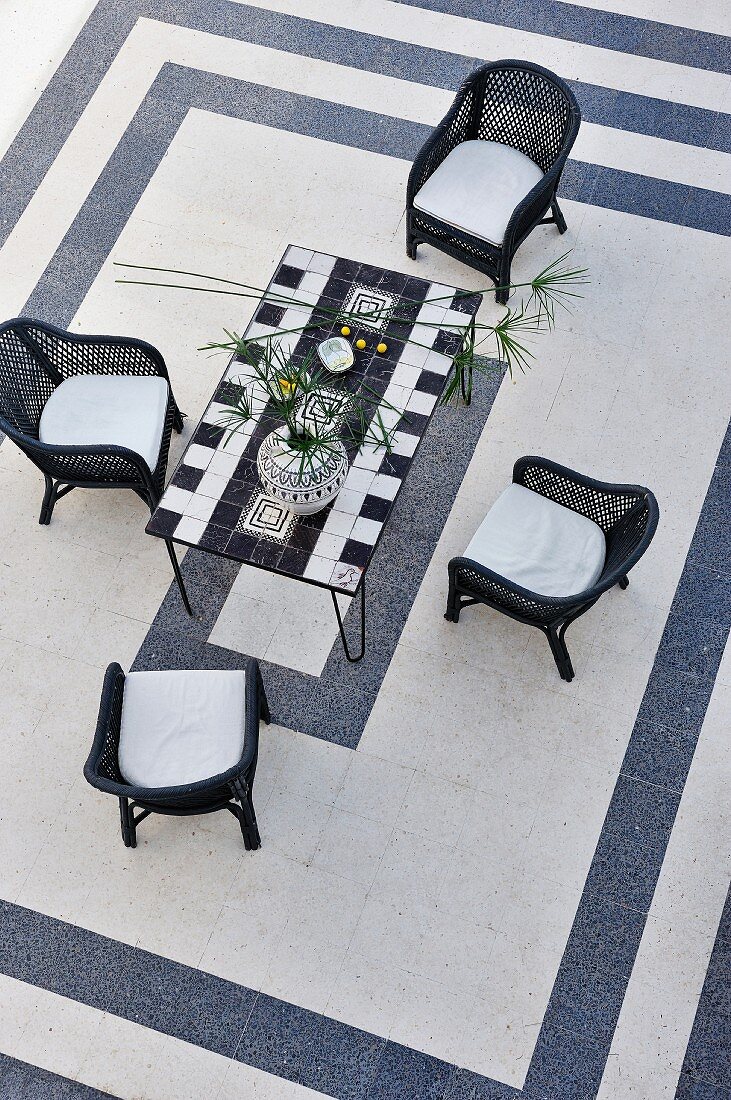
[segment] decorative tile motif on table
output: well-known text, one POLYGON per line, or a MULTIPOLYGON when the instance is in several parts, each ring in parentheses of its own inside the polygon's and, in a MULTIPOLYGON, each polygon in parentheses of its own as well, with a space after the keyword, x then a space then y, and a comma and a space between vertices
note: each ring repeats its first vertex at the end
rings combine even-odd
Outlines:
POLYGON ((363 569, 356 566, 339 564, 335 567, 331 578, 332 584, 338 588, 355 592, 362 576, 363 569))
POLYGON ((292 532, 297 517, 281 503, 263 491, 257 491, 251 499, 250 504, 244 511, 236 527, 237 532, 250 534, 258 538, 262 537, 282 544, 286 543, 292 532))
POLYGON ((354 326, 376 331, 383 331, 390 319, 398 299, 392 294, 382 289, 355 283, 344 303, 340 319, 348 322, 354 326))
MULTIPOLYGON (((324 386, 318 386, 318 391, 307 398, 306 418, 319 428, 329 425, 338 431, 346 419, 352 403, 349 395, 342 390, 324 386)), ((305 397, 295 404, 296 413, 301 416, 305 409, 305 397)))

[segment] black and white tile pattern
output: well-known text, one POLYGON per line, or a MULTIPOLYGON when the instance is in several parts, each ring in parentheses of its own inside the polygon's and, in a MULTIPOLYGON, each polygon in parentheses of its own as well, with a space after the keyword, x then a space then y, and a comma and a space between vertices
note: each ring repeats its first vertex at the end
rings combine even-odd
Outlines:
POLYGON ((480 305, 480 295, 290 245, 244 335, 251 340, 277 337, 281 349, 299 361, 316 352, 317 343, 339 331, 345 319, 369 334, 365 351, 356 351, 353 369, 333 383, 333 390, 346 393, 364 386, 382 400, 377 408, 385 428, 395 429, 392 454, 367 442, 347 446, 350 466, 344 487, 332 505, 312 516, 297 517, 262 492, 256 466, 258 447, 273 425, 261 419, 267 400, 252 390, 256 415, 233 437, 220 426, 238 384, 252 380, 252 367, 235 359, 230 363, 148 527, 147 532, 349 594, 356 592, 437 402, 468 323, 480 305), (382 355, 375 348, 382 340, 388 348, 382 355), (351 312, 363 314, 362 321, 354 321, 351 312))

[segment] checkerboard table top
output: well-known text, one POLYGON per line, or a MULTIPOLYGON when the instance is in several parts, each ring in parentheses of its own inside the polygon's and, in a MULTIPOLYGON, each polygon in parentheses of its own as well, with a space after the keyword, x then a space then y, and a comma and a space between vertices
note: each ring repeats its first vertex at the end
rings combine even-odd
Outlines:
POLYGON ((332 389, 357 390, 362 384, 383 397, 382 418, 396 429, 391 454, 367 444, 347 446, 350 466, 345 484, 333 503, 312 516, 296 516, 265 491, 258 477, 256 460, 260 444, 275 426, 270 420, 253 419, 231 438, 220 426, 228 404, 236 397, 236 381, 246 373, 246 363, 232 358, 181 459, 146 529, 151 534, 350 595, 357 591, 440 396, 466 326, 479 308, 481 296, 407 275, 289 245, 244 335, 249 340, 272 338, 296 360, 302 359, 327 337, 339 334, 344 321, 337 314, 347 313, 353 341, 362 335, 367 345, 364 351, 355 350, 355 364, 345 375, 332 375, 332 389), (388 345, 385 355, 375 351, 380 340, 388 345))

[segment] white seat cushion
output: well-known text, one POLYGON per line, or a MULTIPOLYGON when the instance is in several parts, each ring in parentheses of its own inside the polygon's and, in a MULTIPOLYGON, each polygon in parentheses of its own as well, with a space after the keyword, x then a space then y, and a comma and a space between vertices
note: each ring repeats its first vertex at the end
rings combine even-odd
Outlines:
POLYGON ((438 219, 495 245, 502 243, 509 220, 515 208, 545 174, 529 157, 509 146, 491 141, 470 140, 457 145, 429 178, 414 198, 414 207, 438 219))
POLYGON ((467 547, 464 556, 483 565, 499 575, 535 593, 557 597, 575 595, 591 587, 602 573, 606 555, 606 541, 602 529, 591 520, 514 482, 502 493, 488 513, 467 547))
POLYGON ((209 671, 166 671, 162 672, 131 672, 125 678, 118 758, 121 773, 128 783, 145 788, 186 785, 213 777, 237 764, 242 754, 245 732, 245 672, 209 671))
POLYGON ((168 382, 162 377, 103 375, 79 375, 66 379, 53 391, 42 412, 39 429, 39 439, 47 444, 84 446, 110 444, 131 449, 142 457, 153 473, 158 461, 168 399, 168 382))

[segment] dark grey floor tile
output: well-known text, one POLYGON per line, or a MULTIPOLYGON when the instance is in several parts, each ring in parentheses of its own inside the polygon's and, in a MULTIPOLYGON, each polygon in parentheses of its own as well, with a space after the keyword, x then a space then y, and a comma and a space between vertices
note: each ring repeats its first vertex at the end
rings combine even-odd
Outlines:
POLYGON ((682 1069, 683 1073, 718 1086, 731 1087, 731 1017, 724 1015, 705 1011, 701 1002, 692 1030, 682 1069))
POLYGON ((564 960, 558 972, 544 1021, 575 1034, 607 1043, 611 1042, 629 978, 618 971, 611 972, 586 966, 574 958, 564 960))
POLYGON ((656 849, 643 849, 636 845, 628 845, 625 839, 604 830, 601 836, 586 880, 585 891, 598 897, 644 914, 649 910, 664 854, 656 849))
POLYGON ((600 1043, 581 1037, 550 1024, 544 1024, 540 1033, 522 1092, 523 1100, 587 1100, 595 1096, 605 1068, 608 1048, 605 1042, 600 1043))
POLYGON ((521 1091, 501 1082, 495 1081, 465 1069, 455 1068, 450 1078, 443 1096, 443 1100, 520 1100, 521 1091))
POLYGON ((599 969, 628 976, 631 972, 645 925, 645 918, 643 914, 612 902, 605 897, 595 896, 585 893, 578 908, 575 920, 568 940, 564 960, 576 959, 589 969, 599 969))
POLYGON ((443 1100, 452 1075, 453 1066, 418 1051, 388 1041, 380 1057, 374 1077, 362 1095, 362 1100, 443 1100))
POLYGON ((644 849, 656 849, 664 853, 674 822, 681 795, 680 791, 653 785, 623 774, 618 779, 607 814, 603 831, 612 833, 615 838, 622 837, 628 845, 636 845, 644 849))
POLYGON ((635 725, 622 765, 622 774, 656 786, 678 791, 683 789, 698 740, 698 731, 677 731, 639 720, 635 725))
POLYGON ((0 1053, 0 1100, 113 1100, 110 1093, 106 1093, 0 1053))
POLYGON ((731 1086, 719 1086, 689 1077, 686 1073, 681 1073, 675 1095, 675 1100, 731 1100, 731 1086))
POLYGON ((700 731, 710 697, 712 686, 709 682, 679 671, 669 666, 654 665, 638 714, 638 720, 655 725, 663 725, 671 729, 697 735, 700 731))

